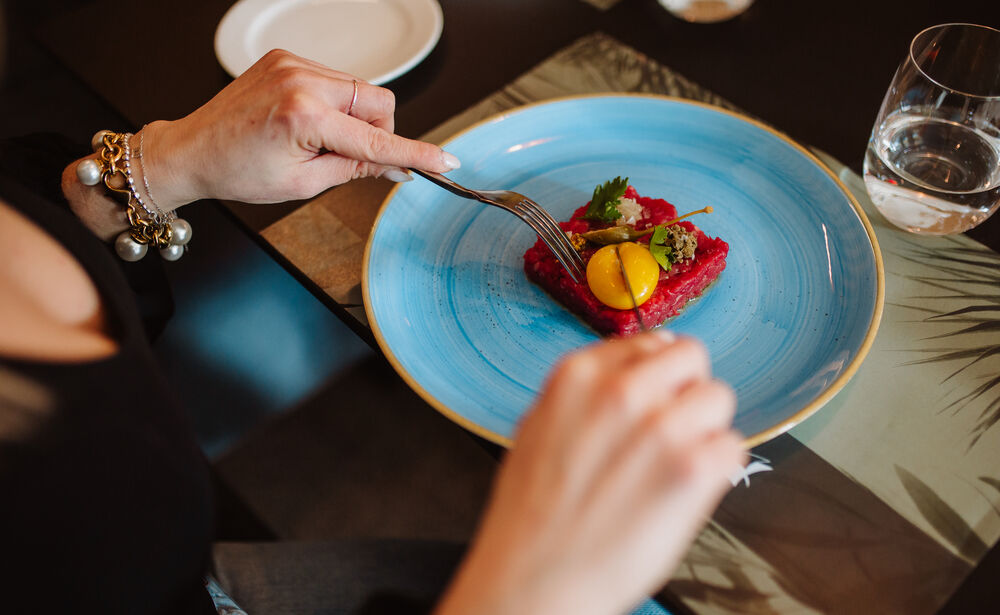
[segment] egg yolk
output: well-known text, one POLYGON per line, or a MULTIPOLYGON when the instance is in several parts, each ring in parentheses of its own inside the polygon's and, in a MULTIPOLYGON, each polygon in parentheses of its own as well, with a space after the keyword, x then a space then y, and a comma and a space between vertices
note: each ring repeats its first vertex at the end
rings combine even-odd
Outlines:
POLYGON ((660 267, 646 247, 632 242, 604 246, 595 253, 588 263, 586 272, 588 285, 598 300, 610 307, 617 309, 631 309, 633 304, 622 274, 615 248, 618 247, 629 283, 635 296, 636 305, 641 305, 652 296, 659 278, 660 267))

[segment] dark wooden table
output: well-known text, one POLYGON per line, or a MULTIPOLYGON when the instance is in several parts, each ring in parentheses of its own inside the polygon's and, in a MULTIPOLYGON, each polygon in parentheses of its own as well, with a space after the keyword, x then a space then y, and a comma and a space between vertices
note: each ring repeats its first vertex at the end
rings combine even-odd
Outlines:
MULTIPOLYGON (((588 33, 602 31, 720 95, 800 141, 825 151, 858 171, 878 106, 913 34, 930 25, 949 22, 969 22, 1000 26, 1000 5, 995 0, 943 2, 901 0, 821 2, 794 0, 758 0, 738 19, 715 25, 692 25, 671 17, 655 0, 623 0, 604 12, 579 0, 440 0, 445 14, 444 34, 434 52, 411 72, 387 85, 397 94, 397 132, 415 138, 471 106, 566 45, 588 33)), ((231 3, 227 0, 190 0, 131 2, 100 0, 65 9, 39 28, 38 35, 55 56, 135 128, 151 120, 178 118, 206 101, 231 80, 215 60, 212 42, 216 26, 231 3), (109 17, 130 27, 119 29, 115 38, 93 35, 109 17), (117 57, 112 71, 103 58, 117 57)), ((944 608, 948 612, 973 612, 998 604, 995 578, 1000 569, 1000 551, 993 549, 944 608)), ((261 230, 301 204, 238 209, 242 222, 252 231, 261 230)), ((995 216, 969 235, 1000 251, 1000 216, 995 216)), ((767 453, 777 463, 791 456, 807 466, 806 454, 780 439, 769 446, 767 453)), ((756 505, 750 495, 735 495, 721 513, 729 516, 756 505)))

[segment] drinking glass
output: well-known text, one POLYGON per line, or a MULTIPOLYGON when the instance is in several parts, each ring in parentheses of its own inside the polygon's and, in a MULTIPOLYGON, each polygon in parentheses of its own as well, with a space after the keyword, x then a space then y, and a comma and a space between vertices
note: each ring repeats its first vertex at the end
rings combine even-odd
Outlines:
POLYGON ((937 235, 960 233, 981 223, 995 211, 1000 203, 1000 30, 971 24, 943 24, 921 31, 911 42, 909 54, 900 65, 885 96, 865 153, 864 180, 872 202, 891 223, 910 232, 937 235))

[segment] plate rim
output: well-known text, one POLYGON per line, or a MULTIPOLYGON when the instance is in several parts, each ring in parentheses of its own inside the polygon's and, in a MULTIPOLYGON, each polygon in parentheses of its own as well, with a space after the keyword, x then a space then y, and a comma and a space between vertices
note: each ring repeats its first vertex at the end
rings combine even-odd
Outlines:
MULTIPOLYGON (((721 113, 766 131, 797 150, 829 176, 847 199, 863 225, 874 257, 876 274, 876 294, 874 307, 865 336, 854 358, 837 379, 801 409, 771 427, 744 437, 742 444, 747 450, 781 435, 815 413, 833 398, 855 374, 869 353, 881 321, 884 307, 885 281, 883 258, 873 226, 859 202, 837 175, 816 155, 786 134, 763 122, 743 114, 711 104, 675 96, 645 93, 622 92, 573 95, 551 98, 526 104, 493 114, 476 122, 440 142, 442 147, 482 126, 503 120, 536 107, 566 102, 594 99, 637 98, 657 100, 702 108, 721 113)), ((389 346, 373 314, 369 289, 370 254, 377 229, 388 206, 403 184, 396 184, 383 200, 373 223, 366 244, 362 264, 362 291, 365 314, 378 347, 397 373, 421 398, 439 412, 462 427, 487 440, 507 448, 512 448, 514 440, 481 426, 442 403, 412 377, 389 346)))
MULTIPOLYGON (((433 25, 429 34, 418 51, 396 67, 382 74, 366 80, 371 85, 380 85, 396 79, 411 70, 428 56, 440 40, 444 25, 443 10, 438 0, 420 0, 429 12, 433 14, 433 25)), ((214 51, 218 62, 227 73, 235 79, 252 66, 255 61, 251 59, 249 67, 237 73, 230 53, 223 50, 223 40, 228 38, 228 34, 234 26, 234 21, 241 11, 247 10, 247 6, 258 3, 263 5, 275 0, 237 0, 226 12, 217 24, 214 36, 214 51)), ((335 67, 328 67, 334 70, 340 70, 335 67)), ((414 0, 404 0, 409 3, 414 0)))

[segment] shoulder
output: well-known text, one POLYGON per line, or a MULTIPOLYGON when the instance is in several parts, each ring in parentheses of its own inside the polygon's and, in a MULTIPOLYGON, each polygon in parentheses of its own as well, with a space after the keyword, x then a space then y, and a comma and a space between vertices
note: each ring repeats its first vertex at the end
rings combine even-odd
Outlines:
POLYGON ((82 266, 58 243, 44 231, 0 200, 0 323, 0 356, 33 360, 68 361, 90 360, 110 355, 117 349, 114 343, 103 331, 103 305, 98 291, 82 266))

